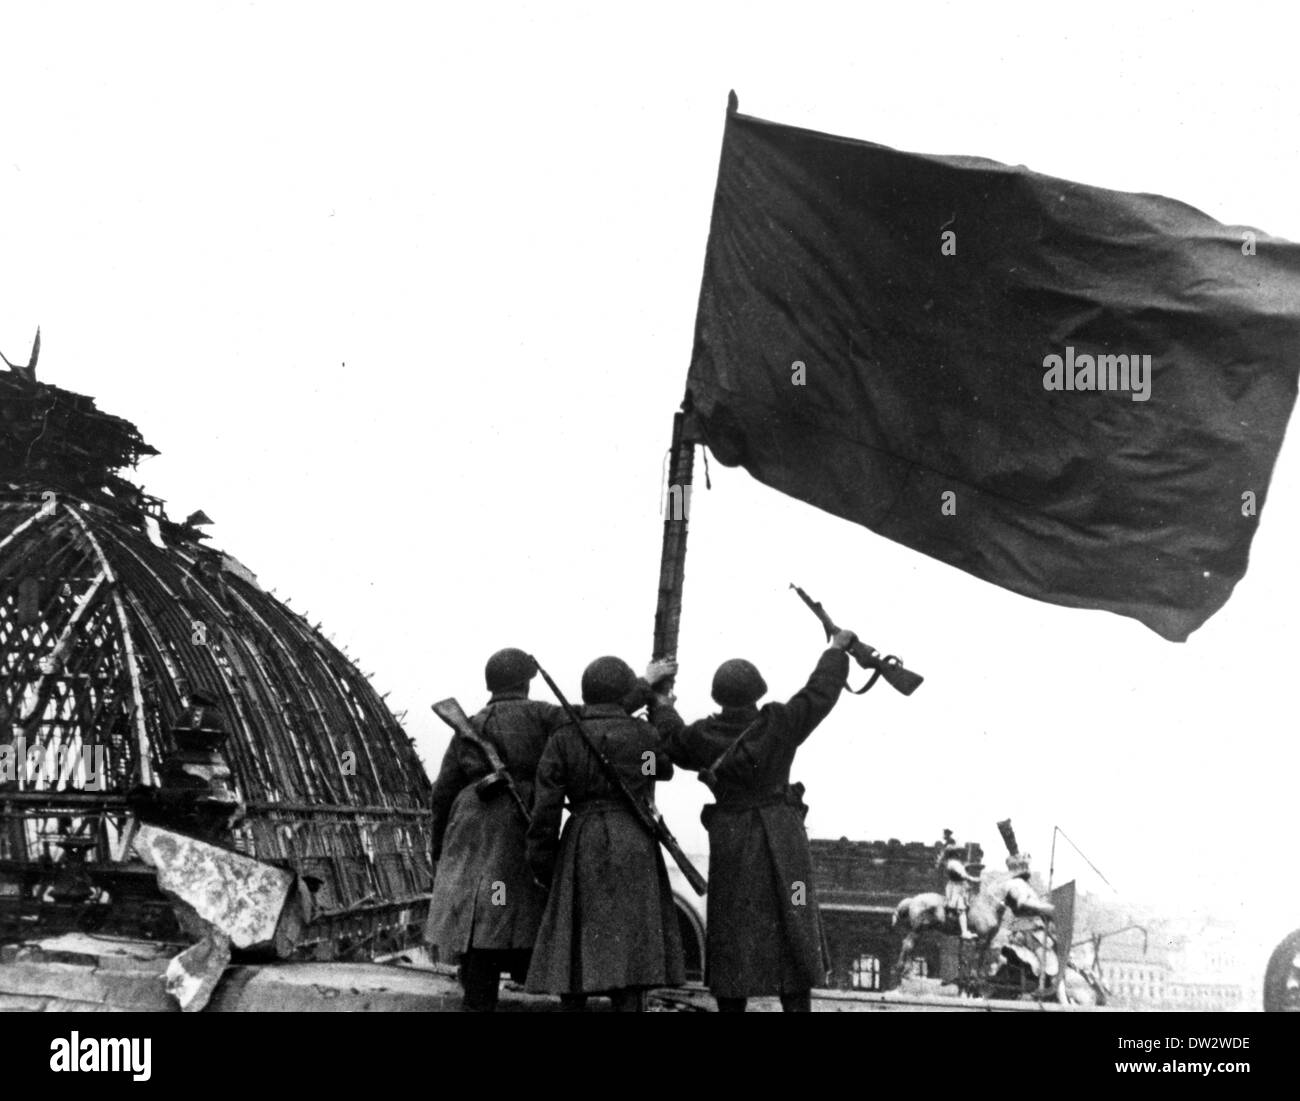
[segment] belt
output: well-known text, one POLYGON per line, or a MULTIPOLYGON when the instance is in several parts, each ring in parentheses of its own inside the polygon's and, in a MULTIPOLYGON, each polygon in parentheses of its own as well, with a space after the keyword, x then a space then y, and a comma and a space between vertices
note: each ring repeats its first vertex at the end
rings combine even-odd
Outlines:
POLYGON ((805 789, 803 783, 795 783, 762 791, 742 793, 718 800, 717 805, 722 810, 745 810, 777 805, 803 806, 803 796, 805 789))
POLYGON ((715 805, 719 811, 733 812, 750 810, 773 806, 786 805, 796 805, 783 794, 756 794, 752 796, 745 796, 718 801, 715 805))
POLYGON ((612 810, 629 810, 623 800, 618 798, 596 798, 583 801, 571 806, 570 813, 575 816, 580 816, 612 810))
POLYGON ((731 813, 742 812, 774 806, 791 806, 800 812, 801 817, 806 816, 807 808, 803 801, 804 787, 803 783, 789 784, 777 789, 734 796, 704 807, 700 816, 706 828, 716 813, 731 813))

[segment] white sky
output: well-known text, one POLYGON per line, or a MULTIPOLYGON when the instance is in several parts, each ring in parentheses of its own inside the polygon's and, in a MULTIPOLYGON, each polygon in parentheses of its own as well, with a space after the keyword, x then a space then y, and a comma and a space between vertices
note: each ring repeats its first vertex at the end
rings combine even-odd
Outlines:
MULTIPOLYGON (((161 452, 138 476, 179 518, 200 506, 216 520, 212 538, 346 646, 400 712, 434 770, 446 741, 427 705, 450 693, 478 707, 484 658, 503 644, 531 648, 572 691, 587 660, 614 651, 640 666, 649 657, 659 556, 661 464, 687 369, 727 92, 735 87, 744 113, 918 151, 986 156, 1096 185, 1169 194, 1220 218, 1300 240, 1300 84, 1286 7, 1093 4, 1059 17, 1041 5, 654 5, 635 17, 612 5, 197 4, 5 5, 0 24, 0 350, 24 360, 37 323, 44 329, 40 375, 134 421, 161 452)), ((713 491, 695 494, 678 689, 688 719, 705 713, 715 663, 740 653, 753 658, 782 698, 799 688, 822 646, 816 623, 785 585, 798 580, 842 622, 928 677, 908 701, 880 686, 864 699, 846 698, 801 753, 793 776, 807 783, 812 836, 933 840, 946 825, 1003 859, 994 821, 1008 815, 1044 873, 1054 824, 1070 833, 1126 898, 1160 900, 1173 912, 1213 899, 1231 916, 1247 891, 1282 889, 1297 777, 1293 704, 1300 476, 1294 439, 1283 450, 1247 577, 1227 607, 1181 647, 1115 615, 1054 608, 1002 591, 712 465, 713 491)), ((661 790, 661 803, 686 847, 703 849, 702 787, 690 776, 661 790)), ((1065 846, 1056 876, 1102 885, 1065 846)), ((1269 920, 1300 925, 1300 899, 1290 899, 1269 920)))

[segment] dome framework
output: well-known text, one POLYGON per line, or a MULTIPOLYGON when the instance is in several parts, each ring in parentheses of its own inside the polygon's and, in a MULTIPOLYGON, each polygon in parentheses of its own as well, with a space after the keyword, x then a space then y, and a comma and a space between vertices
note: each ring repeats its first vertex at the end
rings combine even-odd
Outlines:
POLYGON ((318 956, 374 953, 418 940, 430 893, 429 780, 410 740, 360 670, 301 616, 264 591, 237 560, 206 545, 198 528, 170 521, 160 503, 116 473, 152 451, 130 423, 99 412, 91 400, 11 372, 0 376, 0 936, 63 925, 164 930, 168 906, 150 893, 151 874, 128 849, 133 791, 157 786, 160 767, 174 749, 170 728, 199 690, 216 701, 230 733, 224 751, 246 814, 231 835, 232 848, 310 876, 318 915, 303 946, 318 956), (88 884, 84 890, 66 890, 69 878, 88 884))

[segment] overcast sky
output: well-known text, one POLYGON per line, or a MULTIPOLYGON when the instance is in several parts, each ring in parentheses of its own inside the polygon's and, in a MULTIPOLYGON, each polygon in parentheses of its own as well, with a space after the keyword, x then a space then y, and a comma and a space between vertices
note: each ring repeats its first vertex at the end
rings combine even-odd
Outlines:
MULTIPOLYGON (((736 88, 743 113, 920 152, 981 155, 1091 184, 1176 196, 1221 220, 1300 240, 1300 92, 1290 20, 1265 8, 1088 4, 1059 17, 1041 5, 646 5, 638 17, 612 5, 121 4, 5 5, 0 22, 0 351, 24 361, 36 326, 43 326, 40 376, 135 421, 160 454, 137 477, 179 518, 200 507, 216 520, 211 537, 346 648, 406 720, 432 772, 447 741, 428 704, 450 694, 479 707, 485 657, 505 644, 530 648, 575 695, 582 666, 604 652, 643 665, 650 652, 659 555, 661 466, 686 375, 728 89, 736 88)), ((798 756, 813 836, 933 841, 945 826, 1004 858, 994 821, 1007 816, 1044 873, 1055 824, 1077 841, 1124 898, 1241 912, 1247 890, 1278 890, 1289 875, 1297 770, 1294 711, 1300 475, 1294 438, 1284 446, 1246 577, 1225 609, 1181 646, 1113 614, 1056 608, 1002 591, 711 464, 713 488, 694 497, 681 644, 680 705, 689 719, 707 712, 711 671, 725 657, 750 656, 781 698, 799 688, 823 646, 816 622, 785 586, 798 580, 842 622, 928 677, 910 700, 883 687, 843 701, 798 756)), ((660 801, 686 847, 703 850, 702 786, 688 776, 663 789, 660 801)), ((1064 845, 1055 875, 1104 891, 1096 875, 1064 845)), ((1300 925, 1300 898, 1281 907, 1300 925)))

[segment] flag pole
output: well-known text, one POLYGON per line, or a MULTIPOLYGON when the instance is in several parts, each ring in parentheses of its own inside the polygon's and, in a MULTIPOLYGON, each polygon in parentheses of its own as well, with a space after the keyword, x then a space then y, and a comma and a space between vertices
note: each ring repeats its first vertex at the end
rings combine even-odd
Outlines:
MULTIPOLYGON (((674 414, 666 489, 664 495, 664 517, 660 569, 652 654, 653 660, 676 660, 681 616, 688 520, 693 476, 694 447, 698 439, 697 426, 692 414, 691 394, 688 386, 680 409, 674 414)), ((727 111, 728 120, 738 112, 738 97, 733 88, 728 94, 727 111)), ((723 151, 719 152, 720 177, 723 151)))
POLYGON ((674 414, 666 488, 664 495, 664 517, 660 568, 652 658, 657 659, 676 659, 680 625, 689 511, 692 485, 695 439, 692 425, 685 410, 674 414))

